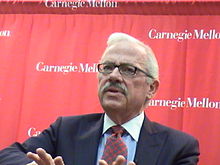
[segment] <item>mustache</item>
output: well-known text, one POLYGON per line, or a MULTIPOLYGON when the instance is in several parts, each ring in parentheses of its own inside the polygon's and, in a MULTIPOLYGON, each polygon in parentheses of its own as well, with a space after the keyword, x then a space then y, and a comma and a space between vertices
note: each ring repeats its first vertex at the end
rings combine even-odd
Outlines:
POLYGON ((116 82, 107 82, 101 89, 101 91, 102 93, 107 91, 110 87, 113 87, 119 89, 121 91, 123 91, 121 92, 125 95, 127 95, 128 91, 126 87, 126 86, 123 85, 123 84, 116 82))

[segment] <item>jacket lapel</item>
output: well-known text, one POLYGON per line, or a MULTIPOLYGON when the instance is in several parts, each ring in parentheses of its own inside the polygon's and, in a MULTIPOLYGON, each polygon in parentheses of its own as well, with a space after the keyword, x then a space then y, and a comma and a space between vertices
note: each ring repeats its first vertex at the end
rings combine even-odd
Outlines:
POLYGON ((103 124, 103 114, 102 116, 99 120, 94 123, 88 123, 87 122, 88 128, 84 129, 84 131, 77 144, 76 148, 78 148, 78 151, 75 156, 74 155, 76 161, 74 161, 76 165, 87 165, 85 164, 91 165, 95 165, 96 163, 97 154, 98 148, 99 143, 102 132, 103 124))
POLYGON ((137 148, 135 158, 134 162, 135 160, 136 165, 156 165, 156 163, 158 159, 159 154, 162 148, 164 143, 167 136, 168 135, 164 132, 158 132, 158 131, 154 129, 152 124, 146 116, 145 115, 144 123, 141 129, 141 132, 137 146, 137 148))

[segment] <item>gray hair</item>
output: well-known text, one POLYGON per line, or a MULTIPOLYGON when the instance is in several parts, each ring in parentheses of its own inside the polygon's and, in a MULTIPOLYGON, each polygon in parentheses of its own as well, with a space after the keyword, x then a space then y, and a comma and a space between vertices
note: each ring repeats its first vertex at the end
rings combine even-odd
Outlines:
POLYGON ((115 32, 110 35, 108 39, 107 44, 108 47, 116 43, 116 42, 125 41, 135 42, 136 43, 143 47, 145 49, 148 60, 146 62, 146 68, 149 74, 155 79, 159 80, 159 68, 157 60, 152 50, 149 46, 144 44, 144 43, 133 37, 125 33, 117 32, 115 32))

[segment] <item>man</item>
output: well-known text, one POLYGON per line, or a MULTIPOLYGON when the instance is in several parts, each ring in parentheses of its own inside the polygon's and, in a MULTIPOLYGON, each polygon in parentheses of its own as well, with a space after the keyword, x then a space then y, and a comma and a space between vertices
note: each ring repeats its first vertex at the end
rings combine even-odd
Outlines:
POLYGON ((114 33, 108 38, 107 47, 98 65, 98 81, 99 79, 98 93, 99 99, 105 113, 103 114, 95 114, 67 117, 61 117, 46 130, 42 132, 39 136, 30 138, 22 144, 16 143, 0 152, 0 165, 21 165, 25 164, 32 165, 93 165, 97 164, 102 165, 123 165, 128 161, 128 165, 197 165, 199 153, 198 141, 191 136, 184 133, 150 121, 144 114, 144 110, 148 105, 149 100, 155 95, 159 85, 159 80, 158 65, 155 57, 151 49, 138 40, 124 33, 114 33), (121 144, 112 150, 120 154, 112 156, 108 154, 109 141, 113 139, 121 144), (120 133, 115 132, 113 126, 120 127, 120 133))

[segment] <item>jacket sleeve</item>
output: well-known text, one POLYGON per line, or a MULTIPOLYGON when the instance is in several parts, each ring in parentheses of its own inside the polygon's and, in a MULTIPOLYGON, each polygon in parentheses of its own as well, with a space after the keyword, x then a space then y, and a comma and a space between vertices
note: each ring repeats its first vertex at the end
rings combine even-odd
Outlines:
POLYGON ((61 116, 60 118, 57 119, 55 123, 52 124, 49 128, 45 130, 39 135, 35 137, 28 138, 23 144, 16 142, 10 146, 0 151, 0 165, 24 165, 33 161, 26 157, 26 153, 29 152, 35 152, 37 148, 41 148, 45 149, 48 153, 52 155, 52 157, 54 156, 56 145, 57 137, 59 130, 60 124, 62 120, 61 116))

